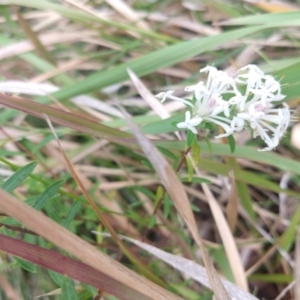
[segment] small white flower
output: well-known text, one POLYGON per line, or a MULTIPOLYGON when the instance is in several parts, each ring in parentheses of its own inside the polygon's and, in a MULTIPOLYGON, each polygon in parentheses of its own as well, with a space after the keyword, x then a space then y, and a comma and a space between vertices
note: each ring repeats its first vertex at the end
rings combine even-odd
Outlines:
POLYGON ((261 84, 264 74, 256 65, 252 65, 250 64, 238 70, 238 73, 243 73, 237 76, 236 81, 238 83, 247 85, 247 90, 251 88, 258 88, 261 84))
POLYGON ((237 114, 237 117, 244 120, 248 122, 253 130, 253 137, 260 136, 268 146, 260 151, 268 151, 274 149, 278 145, 280 140, 283 136, 285 132, 290 121, 290 114, 288 106, 285 103, 284 108, 273 108, 270 102, 259 101, 252 104, 248 107, 247 111, 237 114))
POLYGON ((286 97, 281 92, 281 85, 272 75, 265 75, 256 65, 248 65, 238 70, 237 78, 233 78, 224 72, 218 70, 214 67, 208 66, 200 70, 200 73, 208 73, 207 82, 201 81, 195 85, 187 86, 184 91, 193 92, 193 98, 189 99, 184 99, 174 96, 172 91, 161 93, 156 96, 164 101, 167 99, 178 101, 190 107, 190 110, 185 112, 185 121, 177 124, 177 128, 184 128, 190 130, 197 135, 197 126, 203 121, 215 124, 223 128, 224 133, 215 137, 217 138, 226 137, 234 133, 243 130, 246 125, 250 126, 253 131, 253 137, 261 137, 268 146, 260 151, 268 151, 273 149, 278 145, 286 130, 290 121, 290 112, 286 103, 280 108, 275 108, 273 103, 281 100, 286 97))
POLYGON ((195 134, 197 134, 197 131, 195 127, 199 125, 202 121, 202 118, 198 117, 191 118, 191 114, 190 111, 186 111, 185 116, 185 121, 183 122, 178 123, 177 126, 179 128, 186 128, 190 130, 195 134))
POLYGON ((265 103, 268 100, 272 102, 273 101, 279 101, 285 98, 285 97, 286 96, 281 94, 281 88, 279 82, 275 80, 273 76, 269 75, 265 75, 264 79, 265 79, 264 83, 261 84, 259 88, 255 89, 250 89, 250 93, 251 92, 258 98, 265 103))

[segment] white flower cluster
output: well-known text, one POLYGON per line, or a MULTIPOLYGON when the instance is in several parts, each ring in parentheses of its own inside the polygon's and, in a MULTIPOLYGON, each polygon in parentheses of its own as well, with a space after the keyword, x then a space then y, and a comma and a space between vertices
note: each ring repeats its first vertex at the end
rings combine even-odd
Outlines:
POLYGON ((185 121, 177 124, 177 128, 185 128, 197 135, 197 126, 204 122, 210 122, 222 127, 225 133, 215 137, 218 138, 225 137, 242 130, 246 126, 251 127, 253 131, 253 137, 260 136, 268 146, 260 151, 272 150, 278 145, 286 130, 290 120, 290 113, 288 105, 284 102, 280 108, 275 108, 274 104, 279 101, 285 98, 281 93, 280 83, 274 79, 272 75, 265 75, 256 65, 248 65, 238 70, 236 78, 231 77, 225 72, 218 70, 214 67, 208 66, 200 70, 200 73, 208 73, 208 77, 206 83, 201 81, 195 85, 186 87, 185 91, 194 93, 192 99, 183 99, 173 95, 174 90, 161 93, 155 96, 163 101, 167 99, 183 102, 189 109, 185 114, 185 121))

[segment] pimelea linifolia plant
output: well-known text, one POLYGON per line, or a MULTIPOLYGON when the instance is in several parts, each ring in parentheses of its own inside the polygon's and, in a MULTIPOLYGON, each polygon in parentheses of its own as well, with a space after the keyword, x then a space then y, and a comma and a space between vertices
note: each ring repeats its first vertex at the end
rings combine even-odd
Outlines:
POLYGON ((248 65, 238 70, 236 77, 232 77, 223 71, 218 70, 214 67, 208 66, 200 70, 200 73, 207 73, 208 77, 206 82, 201 81, 195 85, 185 87, 185 92, 192 92, 192 97, 189 99, 183 99, 173 95, 174 90, 160 93, 155 96, 163 101, 167 99, 178 101, 186 105, 185 120, 177 124, 178 128, 190 130, 195 136, 198 133, 197 128, 208 123, 214 124, 223 127, 224 133, 217 136, 215 138, 227 137, 246 128, 251 128, 253 137, 260 137, 268 146, 258 151, 268 151, 273 149, 278 145, 286 130, 290 121, 290 111, 287 103, 282 103, 280 107, 275 106, 277 102, 282 100, 286 97, 281 92, 281 87, 279 82, 271 75, 266 75, 255 65, 248 65))

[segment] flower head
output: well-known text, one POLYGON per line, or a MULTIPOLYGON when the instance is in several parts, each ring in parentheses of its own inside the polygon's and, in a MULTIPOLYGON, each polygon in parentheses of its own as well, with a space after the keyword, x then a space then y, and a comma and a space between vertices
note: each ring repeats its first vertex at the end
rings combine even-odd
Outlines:
POLYGON ((184 91, 193 93, 192 99, 184 99, 174 96, 172 91, 158 94, 157 97, 164 101, 167 99, 178 101, 189 107, 185 114, 185 121, 177 124, 177 128, 184 128, 190 130, 197 135, 197 126, 203 122, 212 123, 223 128, 225 134, 221 134, 215 137, 218 138, 225 137, 242 130, 248 125, 253 131, 253 137, 261 137, 268 146, 260 151, 272 150, 278 145, 286 130, 290 121, 290 112, 286 103, 280 108, 275 108, 274 103, 285 98, 281 91, 280 83, 271 75, 265 75, 256 65, 248 65, 237 71, 238 75, 234 78, 212 66, 208 66, 200 70, 200 73, 208 73, 207 82, 201 81, 195 85, 187 86, 184 91))

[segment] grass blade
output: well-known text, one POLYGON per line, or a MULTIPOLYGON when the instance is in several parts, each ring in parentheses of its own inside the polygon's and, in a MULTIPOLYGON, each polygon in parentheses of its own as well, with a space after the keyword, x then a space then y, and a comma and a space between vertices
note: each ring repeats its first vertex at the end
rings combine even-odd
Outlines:
POLYGON ((1 187, 4 190, 9 193, 13 192, 13 190, 19 186, 30 174, 34 169, 38 163, 36 162, 31 162, 18 170, 3 183, 1 187))

